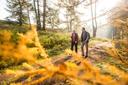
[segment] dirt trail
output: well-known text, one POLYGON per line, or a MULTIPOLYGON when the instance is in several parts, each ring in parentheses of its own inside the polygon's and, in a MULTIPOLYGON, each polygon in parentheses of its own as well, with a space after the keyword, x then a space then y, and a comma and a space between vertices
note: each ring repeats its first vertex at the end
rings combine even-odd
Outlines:
MULTIPOLYGON (((112 48, 113 46, 111 42, 110 41, 102 42, 104 41, 99 41, 95 43, 94 44, 93 46, 89 47, 89 57, 86 58, 87 60, 93 64, 93 62, 96 62, 104 60, 104 57, 105 59, 108 55, 105 49, 103 48, 112 48)), ((52 60, 53 64, 56 63, 54 64, 58 63, 56 64, 61 64, 67 61, 75 63, 79 65, 80 63, 80 61, 79 60, 75 60, 75 59, 68 57, 70 56, 65 55, 61 55, 56 57, 51 58, 51 62, 52 60)), ((81 51, 79 48, 78 55, 81 55, 81 51)), ((83 59, 85 59, 84 56, 83 59)))
POLYGON ((94 59, 95 60, 99 60, 103 59, 108 56, 107 52, 106 52, 105 48, 112 48, 113 46, 111 42, 110 41, 108 42, 99 42, 95 44, 95 45, 90 48, 89 49, 89 58, 90 60, 94 59))

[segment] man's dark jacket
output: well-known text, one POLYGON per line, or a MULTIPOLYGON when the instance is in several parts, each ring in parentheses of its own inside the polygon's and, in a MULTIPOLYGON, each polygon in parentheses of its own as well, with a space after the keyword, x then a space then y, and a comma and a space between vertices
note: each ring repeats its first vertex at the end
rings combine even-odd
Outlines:
POLYGON ((78 34, 77 33, 72 33, 71 38, 71 42, 77 42, 78 44, 78 34), (72 35, 74 34, 75 36, 72 35))
POLYGON ((87 31, 83 31, 81 35, 81 42, 89 42, 90 36, 90 35, 87 31))

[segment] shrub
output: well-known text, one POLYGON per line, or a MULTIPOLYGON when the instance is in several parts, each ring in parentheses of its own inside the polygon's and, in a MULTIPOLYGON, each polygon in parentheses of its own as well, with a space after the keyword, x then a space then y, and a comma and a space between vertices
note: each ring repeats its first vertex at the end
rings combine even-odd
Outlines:
POLYGON ((70 38, 68 34, 61 33, 47 32, 39 32, 39 38, 41 43, 44 47, 44 49, 45 47, 47 51, 50 56, 56 55, 61 53, 62 51, 63 53, 63 49, 64 50, 70 46, 70 38))
POLYGON ((42 47, 39 42, 36 31, 34 28, 33 30, 29 31, 24 34, 16 32, 9 30, 1 30, 0 33, 0 68, 5 68, 12 65, 17 65, 22 63, 23 62, 35 62, 38 57, 40 56, 40 58, 46 57, 47 55, 42 47))

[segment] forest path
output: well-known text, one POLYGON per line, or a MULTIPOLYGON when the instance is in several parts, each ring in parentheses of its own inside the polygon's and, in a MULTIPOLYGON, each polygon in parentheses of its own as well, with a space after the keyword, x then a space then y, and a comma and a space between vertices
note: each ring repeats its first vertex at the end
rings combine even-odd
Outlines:
MULTIPOLYGON (((108 55, 105 49, 106 48, 113 48, 112 42, 110 41, 103 41, 105 42, 101 41, 98 41, 94 43, 93 41, 93 44, 94 45, 89 46, 89 55, 86 59, 91 62, 92 62, 92 63, 96 61, 100 61, 107 57, 108 55)), ((52 60, 52 62, 62 62, 60 63, 67 61, 68 60, 73 62, 78 61, 80 60, 75 60, 71 59, 67 56, 63 54, 64 55, 61 55, 51 58, 52 60)), ((81 55, 81 50, 79 47, 78 52, 78 53, 76 54, 81 55)), ((92 42, 90 43, 91 45, 92 43, 92 42)), ((84 56, 83 59, 85 59, 84 56)))

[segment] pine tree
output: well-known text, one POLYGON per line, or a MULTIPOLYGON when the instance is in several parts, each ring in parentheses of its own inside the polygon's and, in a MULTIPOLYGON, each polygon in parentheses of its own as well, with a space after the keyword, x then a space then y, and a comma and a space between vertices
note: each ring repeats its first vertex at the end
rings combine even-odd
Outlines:
POLYGON ((26 24, 26 22, 28 18, 27 19, 27 14, 25 13, 26 11, 25 12, 26 8, 26 4, 27 4, 29 3, 25 0, 7 0, 7 8, 8 6, 7 10, 12 14, 8 17, 10 17, 16 20, 16 22, 17 20, 20 26, 22 26, 25 22, 26 24))

